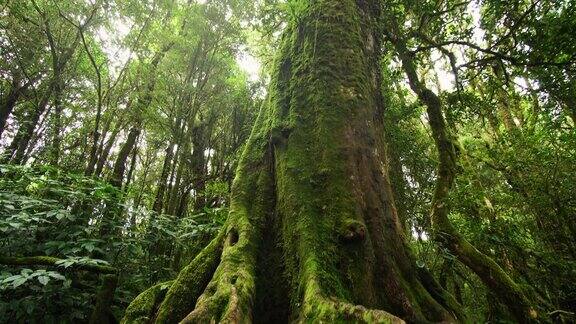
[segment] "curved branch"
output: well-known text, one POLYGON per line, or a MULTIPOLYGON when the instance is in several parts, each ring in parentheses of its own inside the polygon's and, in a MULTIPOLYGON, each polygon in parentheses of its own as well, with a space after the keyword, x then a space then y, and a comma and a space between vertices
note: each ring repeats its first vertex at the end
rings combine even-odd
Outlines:
POLYGON ((537 318, 538 314, 534 309, 522 290, 495 261, 478 250, 455 229, 449 220, 447 202, 451 188, 457 175, 458 164, 458 148, 448 131, 444 120, 440 98, 428 88, 420 79, 412 56, 409 52, 403 39, 395 38, 394 46, 401 61, 404 71, 408 78, 410 86, 419 99, 426 106, 430 126, 439 157, 438 173, 433 198, 430 218, 435 239, 457 256, 459 260, 477 274, 486 286, 490 288, 507 307, 513 316, 520 322, 531 322, 537 318))
MULTIPOLYGON (((450 45, 459 45, 468 47, 480 52, 491 55, 491 59, 499 59, 510 63, 517 66, 526 66, 530 67, 547 66, 565 67, 575 62, 574 61, 575 55, 566 61, 562 62, 532 61, 525 61, 517 57, 511 56, 488 48, 484 48, 476 44, 467 41, 457 40, 451 40, 439 42, 436 42, 416 32, 416 36, 430 45, 419 47, 412 51, 409 52, 413 54, 433 49, 437 49, 443 52, 445 51, 444 47, 450 45)), ((460 65, 459 67, 467 66, 470 62, 460 65)))

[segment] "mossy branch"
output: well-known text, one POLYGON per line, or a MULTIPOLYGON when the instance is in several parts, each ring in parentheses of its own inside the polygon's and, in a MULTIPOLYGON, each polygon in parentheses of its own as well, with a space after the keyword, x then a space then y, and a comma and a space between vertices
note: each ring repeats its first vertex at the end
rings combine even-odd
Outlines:
MULTIPOLYGON (((59 263, 65 261, 65 259, 47 256, 21 257, 10 257, 0 256, 0 264, 4 265, 27 266, 37 266, 41 265, 48 266, 59 266, 58 262, 59 263)), ((103 265, 91 264, 73 264, 71 268, 79 270, 105 274, 117 274, 117 269, 113 267, 103 265)))
POLYGON ((438 172, 430 216, 435 240, 456 255, 461 262, 471 269, 496 296, 505 304, 512 315, 520 322, 530 322, 537 318, 538 314, 534 309, 522 290, 494 260, 478 250, 455 229, 448 218, 449 211, 447 205, 449 194, 457 174, 458 163, 458 148, 448 132, 442 111, 442 104, 440 98, 423 83, 417 73, 417 69, 412 56, 407 49, 405 41, 398 36, 398 32, 392 23, 389 31, 390 37, 401 60, 404 71, 408 78, 411 89, 417 95, 419 100, 426 105, 429 122, 439 158, 438 172))

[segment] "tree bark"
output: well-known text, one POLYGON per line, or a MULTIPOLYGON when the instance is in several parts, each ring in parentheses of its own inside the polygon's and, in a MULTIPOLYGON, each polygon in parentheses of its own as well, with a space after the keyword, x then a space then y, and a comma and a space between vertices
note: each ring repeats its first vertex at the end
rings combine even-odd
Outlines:
POLYGON ((102 285, 96 296, 96 300, 94 308, 92 312, 88 324, 112 324, 117 323, 117 320, 115 319, 111 309, 111 306, 114 300, 114 295, 118 281, 118 275, 107 275, 102 277, 102 285))
MULTIPOLYGON (((387 172, 382 124, 378 61, 380 44, 375 24, 380 11, 379 1, 319 0, 310 3, 286 29, 270 87, 267 104, 262 108, 239 164, 233 187, 229 217, 219 236, 182 271, 169 289, 151 321, 156 323, 257 322, 337 322, 402 323, 403 319, 413 322, 464 320, 454 299, 417 267, 405 240, 395 208, 387 172)), ((136 322, 132 317, 126 316, 124 323, 136 322)))

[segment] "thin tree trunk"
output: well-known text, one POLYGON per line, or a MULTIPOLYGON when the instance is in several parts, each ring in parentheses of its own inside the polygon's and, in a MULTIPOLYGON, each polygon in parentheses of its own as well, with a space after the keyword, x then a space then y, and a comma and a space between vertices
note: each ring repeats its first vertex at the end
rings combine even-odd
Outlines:
POLYGON ((122 146, 115 161, 112 173, 109 180, 111 185, 121 189, 124 178, 127 160, 130 154, 136 145, 137 139, 140 134, 140 126, 133 126, 130 131, 127 138, 125 143, 122 146))
POLYGON ((164 202, 164 213, 169 214, 170 202, 172 201, 173 189, 175 185, 175 181, 176 173, 178 169, 180 162, 181 140, 178 144, 176 151, 173 158, 174 160, 171 166, 170 176, 167 187, 166 191, 167 195, 165 195, 164 202))
POLYGON ((54 112, 52 116, 52 141, 50 149, 50 156, 49 161, 52 166, 58 166, 60 158, 61 151, 62 131, 63 133, 62 124, 62 112, 63 114, 62 99, 63 85, 60 79, 60 72, 58 72, 58 78, 54 87, 53 108, 54 112))
MULTIPOLYGON (((94 172, 94 176, 99 177, 101 174, 107 161, 111 151, 112 147, 113 147, 117 137, 120 132, 120 125, 117 125, 106 143, 106 145, 100 155, 94 172)), ((104 138, 101 139, 104 140, 104 138)))
POLYGON ((174 144, 170 144, 167 148, 165 152, 165 156, 162 170, 160 178, 158 181, 158 186, 153 206, 152 210, 153 209, 156 213, 161 214, 163 209, 164 196, 165 194, 170 168, 172 162, 172 158, 174 153, 174 144))
POLYGON ((143 195, 143 193, 147 190, 146 185, 152 164, 155 154, 149 154, 143 164, 143 170, 141 179, 139 187, 140 189, 137 196, 136 197, 134 203, 134 209, 138 209, 140 207, 143 195))
POLYGON ((206 178, 207 178, 206 169, 206 159, 205 155, 207 134, 205 134, 207 129, 206 125, 201 124, 193 128, 192 133, 192 138, 193 152, 191 157, 190 166, 192 173, 192 185, 195 192, 194 209, 195 211, 200 210, 204 207, 206 202, 204 194, 206 178))
POLYGON ((127 178, 126 182, 124 186, 126 191, 130 185, 134 171, 136 167, 137 158, 138 152, 138 147, 137 143, 132 151, 132 155, 131 158, 130 167, 126 178, 127 178))
POLYGON ((54 83, 52 81, 40 101, 33 111, 30 112, 20 126, 8 150, 8 157, 11 163, 17 164, 21 163, 29 143, 33 135, 40 118, 46 109, 53 91, 54 83))
POLYGON ((179 152, 178 163, 175 174, 175 179, 172 186, 169 198, 167 202, 166 213, 171 215, 175 215, 176 213, 182 197, 180 193, 183 191, 182 181, 184 177, 185 167, 188 167, 190 154, 190 140, 192 136, 193 125, 188 125, 186 132, 180 140, 178 154, 179 152))
POLYGON ((99 66, 98 66, 94 57, 88 47, 83 31, 79 29, 80 34, 83 45, 92 66, 95 72, 96 76, 96 86, 95 88, 97 96, 96 112, 95 121, 93 132, 92 146, 90 152, 88 163, 85 172, 86 175, 90 175, 94 172, 94 168, 97 160, 97 154, 99 141, 100 131, 100 124, 102 112, 103 99, 102 86, 102 79, 99 66))
POLYGON ((576 98, 568 95, 569 96, 564 96, 564 98, 563 102, 568 113, 568 116, 571 118, 573 126, 576 127, 576 98))
MULTIPOLYGON (((186 160, 184 156, 181 156, 175 174, 175 179, 171 189, 170 194, 168 198, 166 209, 166 213, 170 215, 175 215, 178 204, 180 200, 180 196, 183 173, 184 172, 185 160, 186 160)), ((183 150, 181 150, 181 154, 185 154, 183 150)))
MULTIPOLYGON (((50 114, 51 108, 48 108, 39 122, 34 132, 26 150, 19 164, 25 165, 31 157, 34 151, 34 149, 42 138, 45 137, 44 134, 49 134, 48 127, 49 129, 48 121, 50 114)), ((49 151, 50 148, 49 143, 44 143, 44 147, 35 155, 41 155, 40 153, 46 150, 49 151)), ((36 162, 40 162, 37 159, 36 162)))
POLYGON ((21 86, 19 78, 14 78, 11 84, 11 88, 5 98, 2 98, 0 105, 0 140, 5 129, 8 119, 20 97, 21 97, 23 93, 33 82, 29 82, 21 86))

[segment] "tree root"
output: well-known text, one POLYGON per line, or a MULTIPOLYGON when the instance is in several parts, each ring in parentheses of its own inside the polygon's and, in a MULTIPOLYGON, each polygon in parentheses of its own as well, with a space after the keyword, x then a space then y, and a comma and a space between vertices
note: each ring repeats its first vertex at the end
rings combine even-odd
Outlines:
POLYGON ((124 317, 121 322, 122 324, 137 323, 147 323, 152 322, 152 320, 158 307, 163 300, 168 290, 174 281, 169 281, 167 282, 161 283, 151 287, 138 295, 130 304, 126 310, 124 317))
POLYGON ((403 320, 383 310, 369 309, 360 305, 355 305, 347 302, 332 298, 319 297, 315 299, 315 303, 310 303, 306 306, 303 314, 299 321, 299 322, 320 321, 324 321, 328 323, 338 322, 369 323, 405 323, 403 320))
POLYGON ((249 240, 238 241, 238 232, 232 227, 228 232, 228 234, 221 262, 212 279, 196 302, 196 306, 188 309, 194 309, 179 323, 208 323, 212 322, 225 323, 243 323, 252 321, 252 310, 255 291, 255 267, 256 261, 250 248, 249 240))
POLYGON ((193 261, 181 271, 176 279, 168 291, 164 300, 160 306, 156 318, 156 323, 174 323, 184 318, 189 311, 194 308, 197 299, 202 293, 210 281, 214 273, 220 262, 224 240, 224 231, 221 231, 213 241, 195 257, 193 261))
POLYGON ((240 299, 238 294, 238 290, 234 285, 230 285, 228 294, 222 292, 198 301, 199 305, 179 323, 211 323, 215 322, 222 323, 240 323, 251 322, 250 307, 241 307, 240 299))
MULTIPOLYGON (((206 292, 198 302, 196 308, 179 323, 248 323, 252 322, 251 306, 252 295, 245 294, 249 291, 227 281, 223 277, 217 282, 212 283, 207 287, 206 292)), ((371 323, 406 323, 401 319, 383 310, 369 309, 360 305, 356 305, 333 298, 326 298, 319 295, 306 303, 297 322, 303 323, 312 321, 329 323, 336 322, 371 323)))
POLYGON ((132 323, 176 323, 186 316, 190 309, 193 309, 197 299, 202 293, 208 284, 220 262, 224 240, 224 231, 221 231, 216 238, 196 256, 192 262, 181 271, 176 279, 172 281, 159 284, 148 289, 135 298, 129 306, 121 323, 125 324, 132 323))

